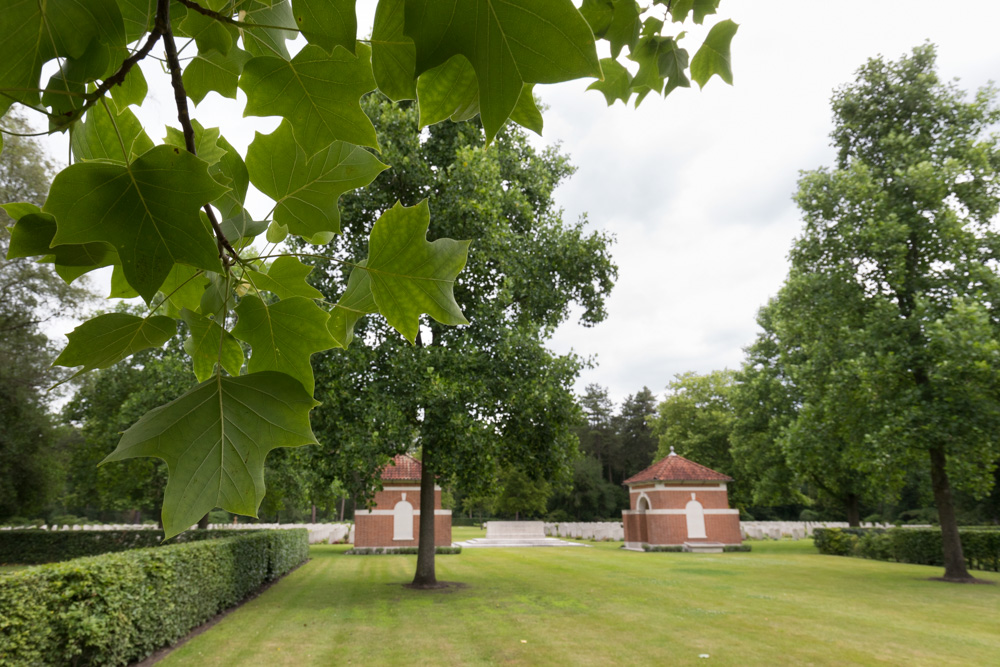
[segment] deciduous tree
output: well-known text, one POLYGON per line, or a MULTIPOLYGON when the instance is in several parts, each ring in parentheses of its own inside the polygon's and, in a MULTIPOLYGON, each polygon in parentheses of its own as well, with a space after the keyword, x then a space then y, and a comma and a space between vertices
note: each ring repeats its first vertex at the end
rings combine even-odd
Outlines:
MULTIPOLYGON (((143 298, 149 309, 144 316, 108 312, 77 327, 55 363, 84 371, 108 367, 142 349, 160 347, 176 334, 178 318, 189 324, 187 348, 198 383, 180 397, 148 413, 125 433, 109 461, 148 455, 166 460, 169 470, 163 516, 166 534, 173 535, 216 506, 252 516, 264 495, 263 464, 269 450, 315 443, 309 420, 314 384, 310 355, 349 343, 359 316, 376 313, 414 344, 423 314, 446 326, 467 322, 453 295, 455 281, 467 259, 468 242, 426 238, 431 213, 449 206, 412 199, 385 207, 368 233, 367 250, 352 262, 347 287, 339 294, 319 294, 304 281, 314 252, 293 255, 253 244, 261 235, 276 243, 287 233, 321 245, 342 230, 338 196, 372 181, 386 166, 366 148, 383 149, 358 100, 376 88, 393 100, 416 99, 424 124, 480 116, 488 143, 511 121, 537 129, 542 118, 532 95, 535 85, 588 77, 609 100, 638 100, 718 76, 730 82, 729 46, 737 25, 719 20, 691 59, 664 19, 701 22, 716 11, 717 1, 639 4, 609 0, 587 0, 579 10, 570 0, 493 2, 486 0, 379 0, 371 40, 358 40, 354 0, 156 0, 91 0, 85 3, 58 0, 47 3, 19 2, 3 8, 5 24, 15 26, 0 43, 0 113, 17 102, 45 114, 53 130, 70 130, 73 163, 56 175, 43 207, 21 202, 4 205, 15 224, 8 256, 49 258, 67 280, 104 266, 115 267, 115 296, 143 298), (193 120, 190 107, 212 92, 234 98, 239 88, 246 94, 245 116, 278 116, 282 123, 268 134, 258 134, 244 156, 215 129, 193 120), (178 125, 158 144, 130 108, 143 103, 156 67, 143 67, 159 50, 173 90, 178 125), (274 203, 266 215, 246 211, 246 194, 251 183, 274 203), (598 59, 597 38, 609 41, 613 58, 598 59), (619 62, 626 57, 638 65, 634 75, 619 62), (252 348, 247 361, 240 343, 252 348), (300 34, 306 43, 286 43, 300 34)), ((476 421, 475 413, 448 410, 428 404, 426 419, 476 421)), ((541 415, 533 413, 528 390, 521 414, 526 432, 541 415)), ((444 404, 453 388, 444 380, 437 385, 444 404)), ((517 368, 492 368, 492 373, 515 373, 517 368)))
POLYGON ((817 460, 830 457, 825 447, 840 448, 867 473, 878 476, 888 488, 898 485, 910 467, 920 462, 929 469, 943 536, 945 580, 969 581, 956 522, 952 488, 961 487, 981 496, 989 492, 1000 451, 1000 238, 995 220, 1000 202, 1000 149, 991 133, 1000 117, 994 88, 986 87, 970 98, 953 83, 942 83, 935 70, 935 48, 924 44, 896 62, 873 58, 858 71, 856 81, 837 90, 833 99, 836 166, 802 175, 796 200, 805 217, 805 230, 792 249, 790 274, 778 300, 784 312, 777 332, 783 344, 801 354, 790 370, 802 402, 791 436, 807 438, 817 460))

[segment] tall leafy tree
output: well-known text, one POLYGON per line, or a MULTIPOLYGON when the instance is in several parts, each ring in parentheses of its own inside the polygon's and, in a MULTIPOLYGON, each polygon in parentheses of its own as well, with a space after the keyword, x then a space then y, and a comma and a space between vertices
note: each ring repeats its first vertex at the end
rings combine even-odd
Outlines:
MULTIPOLYGON (((730 437, 736 420, 731 403, 735 374, 732 370, 720 370, 701 375, 691 372, 680 374, 667 386, 667 394, 657 407, 656 415, 651 421, 651 427, 659 442, 656 459, 669 455, 671 446, 679 454, 724 474, 736 477, 737 468, 731 452, 730 437)), ((747 484, 736 478, 736 483, 730 490, 730 497, 735 505, 742 507, 748 504, 747 484)))
MULTIPOLYGON (((609 239, 600 233, 585 232, 583 221, 567 225, 552 200, 553 189, 573 171, 565 158, 553 149, 535 151, 521 131, 512 128, 499 134, 488 148, 476 124, 434 125, 426 137, 419 137, 417 108, 371 97, 364 103, 378 130, 383 160, 399 167, 343 200, 345 227, 364 231, 391 202, 404 197, 428 197, 437 204, 434 233, 473 239, 467 266, 455 286, 455 296, 470 324, 456 329, 426 320, 412 345, 392 333, 380 320, 368 319, 356 325, 356 340, 348 350, 330 352, 317 361, 318 394, 324 405, 316 410, 319 437, 331 445, 327 464, 365 491, 389 455, 417 445, 423 466, 420 549, 414 585, 433 585, 433 486, 435 477, 454 481, 463 496, 478 496, 491 479, 501 478, 508 493, 497 501, 512 514, 545 506, 539 481, 560 474, 577 450, 572 428, 579 416, 570 389, 580 364, 573 356, 555 356, 543 347, 548 335, 568 316, 571 303, 582 305, 584 324, 600 322, 615 271, 609 256, 609 239)), ((351 241, 359 235, 346 235, 330 244, 323 254, 340 259, 321 265, 314 273, 314 283, 324 292, 335 292, 354 277, 342 268, 365 249, 351 241)))
POLYGON ((639 391, 625 398, 615 418, 616 429, 620 439, 620 453, 616 460, 621 474, 616 479, 619 483, 648 466, 653 460, 658 447, 658 440, 649 422, 656 412, 656 397, 648 387, 644 387, 639 391))
POLYGON ((792 437, 806 438, 819 461, 828 456, 825 446, 839 447, 866 472, 878 476, 888 488, 898 487, 910 466, 920 464, 928 468, 943 535, 945 580, 969 581, 957 527, 952 489, 961 488, 980 496, 989 492, 1000 453, 1000 320, 1000 240, 995 220, 1000 200, 1000 151, 991 133, 1000 117, 994 89, 985 87, 970 98, 953 83, 942 83, 935 70, 935 48, 924 44, 895 63, 875 57, 858 71, 856 81, 835 92, 833 141, 838 153, 836 167, 804 173, 796 199, 805 217, 805 231, 792 247, 790 275, 778 299, 784 324, 777 328, 783 344, 801 348, 803 355, 789 370, 803 399, 792 437))
MULTIPOLYGON (((0 517, 40 513, 60 492, 61 455, 57 451, 57 434, 49 411, 50 395, 45 391, 63 376, 50 367, 56 352, 43 329, 47 321, 62 314, 75 314, 90 296, 85 289, 68 285, 48 266, 20 257, 7 258, 12 236, 6 226, 13 222, 0 210, 0 517)), ((44 201, 54 167, 37 141, 29 137, 33 130, 22 115, 10 114, 0 120, 0 130, 11 133, 0 156, 0 201, 22 201, 38 206, 44 201)))
MULTIPOLYGON (((731 396, 736 418, 731 438, 732 455, 752 486, 755 504, 812 503, 812 496, 842 511, 851 526, 860 526, 862 505, 876 503, 886 498, 886 480, 868 471, 865 435, 874 417, 852 377, 841 369, 840 362, 850 351, 844 338, 827 332, 820 342, 818 331, 838 316, 827 312, 828 318, 805 319, 800 316, 804 307, 819 313, 821 304, 835 301, 834 292, 811 280, 796 281, 790 278, 780 293, 757 316, 763 330, 750 348, 731 396)), ((893 479, 893 485, 901 483, 903 474, 893 479)), ((839 317, 842 332, 846 319, 839 317)))
MULTIPOLYGON (((597 384, 589 384, 579 400, 586 421, 577 430, 580 441, 580 448, 582 452, 594 458, 599 462, 608 482, 613 484, 615 480, 614 472, 621 452, 622 443, 615 419, 615 407, 608 394, 607 388, 597 384)), ((617 481, 622 482, 620 476, 617 481)))
MULTIPOLYGON (((353 0, 326 2, 307 0, 95 0, 15 3, 2 9, 5 25, 17 26, 0 41, 0 115, 17 103, 43 113, 53 131, 71 130, 73 163, 57 174, 42 207, 22 201, 3 205, 15 223, 7 257, 42 257, 69 281, 104 265, 115 267, 115 296, 143 298, 150 309, 142 316, 111 311, 89 320, 73 331, 56 364, 85 371, 108 367, 140 350, 166 345, 183 319, 191 332, 187 350, 200 385, 148 413, 124 433, 109 462, 138 457, 161 457, 169 468, 162 523, 170 537, 216 506, 253 516, 265 492, 263 464, 270 450, 316 443, 309 419, 315 383, 310 356, 349 343, 358 316, 376 313, 414 345, 422 315, 449 326, 468 321, 454 297, 455 281, 466 261, 468 242, 443 238, 428 243, 429 210, 449 210, 450 202, 394 201, 368 229, 366 251, 353 257, 351 279, 340 294, 319 294, 303 280, 316 253, 290 254, 253 245, 256 239, 276 242, 288 234, 321 246, 342 231, 338 196, 371 182, 386 166, 364 147, 384 150, 359 99, 376 88, 394 100, 416 99, 423 124, 480 117, 486 140, 492 143, 510 121, 539 130, 542 118, 532 95, 534 86, 588 77, 607 100, 637 100, 718 77, 732 82, 729 47, 738 26, 726 19, 715 23, 691 58, 672 26, 716 14, 716 1, 651 5, 608 0, 529 2, 379 0, 371 38, 359 42, 353 0), (202 127, 189 108, 213 92, 234 99, 240 89, 247 95, 244 116, 279 117, 282 123, 240 154, 217 128, 202 127), (158 144, 130 108, 145 103, 148 77, 161 72, 161 61, 173 87, 177 123, 158 144), (274 202, 262 220, 244 208, 250 183, 274 202), (608 41, 612 58, 598 58, 597 39, 608 41), (305 46, 286 44, 296 34, 305 38, 305 46), (634 76, 619 60, 637 63, 634 76), (246 365, 242 343, 252 350, 246 365), (241 428, 223 428, 234 419, 241 428)), ((475 420, 444 408, 455 385, 441 378, 438 403, 426 404, 426 420, 475 420)), ((528 398, 539 388, 527 388, 519 418, 524 438, 539 417, 528 398)), ((544 363, 524 352, 524 364, 544 363)))

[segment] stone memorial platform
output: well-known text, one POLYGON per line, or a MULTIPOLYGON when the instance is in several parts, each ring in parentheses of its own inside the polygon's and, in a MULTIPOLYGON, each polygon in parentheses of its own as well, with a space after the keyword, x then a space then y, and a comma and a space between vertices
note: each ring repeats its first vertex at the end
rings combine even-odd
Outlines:
POLYGON ((456 543, 464 548, 501 547, 573 547, 588 546, 583 544, 545 536, 545 523, 540 521, 492 521, 486 523, 486 537, 456 543))

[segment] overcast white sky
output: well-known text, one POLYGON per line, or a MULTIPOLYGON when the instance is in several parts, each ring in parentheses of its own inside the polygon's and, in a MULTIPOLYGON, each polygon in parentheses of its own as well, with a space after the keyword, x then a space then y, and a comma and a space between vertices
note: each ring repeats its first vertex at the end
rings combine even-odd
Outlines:
POLYGON ((602 96, 579 82, 540 88, 547 105, 545 141, 560 141, 579 170, 556 194, 571 220, 586 211, 592 224, 618 236, 614 252, 620 275, 609 302, 607 321, 591 329, 565 324, 552 341, 552 349, 596 356, 597 368, 583 371, 577 389, 593 382, 606 386, 616 403, 645 386, 661 397, 676 373, 740 367, 743 349, 756 336, 755 313, 779 288, 787 272, 787 253, 802 224, 792 200, 799 171, 832 164, 830 96, 834 88, 853 80, 854 73, 868 58, 880 54, 894 60, 927 39, 938 46, 939 70, 943 78, 960 78, 963 89, 975 89, 1000 76, 1000 2, 984 0, 947 3, 906 0, 854 0, 837 2, 722 0, 720 14, 741 24, 732 46, 734 87, 713 79, 704 90, 676 90, 666 100, 648 98, 639 109, 606 106, 602 96))
MULTIPOLYGON (((975 89, 1000 76, 1000 1, 969 0, 953 3, 908 0, 775 1, 723 0, 719 14, 741 24, 732 46, 734 87, 714 78, 704 90, 677 90, 665 100, 649 97, 639 109, 606 106, 603 96, 580 82, 535 88, 547 106, 543 142, 560 142, 579 170, 556 194, 570 221, 587 212, 593 227, 608 230, 618 237, 613 253, 620 270, 605 322, 588 330, 571 321, 558 330, 550 348, 594 358, 597 366, 583 371, 577 389, 594 382, 606 386, 616 403, 645 386, 660 396, 676 373, 739 367, 743 349, 756 336, 755 313, 779 287, 787 271, 786 254, 801 222, 791 201, 799 171, 831 164, 829 99, 833 88, 851 81, 857 68, 877 53, 895 59, 927 39, 939 47, 939 69, 944 78, 960 77, 962 88, 975 89)), ((241 119, 244 97, 233 103, 212 93, 192 114, 206 127, 221 126, 226 137, 241 151, 253 139, 254 131, 271 132, 279 119, 241 119)), ((168 79, 151 68, 144 69, 153 87, 140 115, 148 125, 176 124, 168 79)), ((366 34, 375 2, 359 0, 359 33, 366 34)), ((50 141, 54 156, 65 163, 65 141, 50 141)), ((693 52, 701 38, 693 31, 686 46, 693 52)))

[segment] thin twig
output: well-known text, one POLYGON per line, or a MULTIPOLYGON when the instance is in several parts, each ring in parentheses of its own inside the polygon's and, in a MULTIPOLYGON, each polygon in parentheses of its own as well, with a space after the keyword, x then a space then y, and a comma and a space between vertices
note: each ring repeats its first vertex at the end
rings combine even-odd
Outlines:
MULTIPOLYGON (((193 155, 197 155, 196 148, 195 132, 190 119, 187 102, 187 96, 182 79, 182 74, 175 43, 171 30, 169 18, 169 0, 158 0, 156 22, 156 29, 163 34, 165 48, 174 94, 178 117, 184 133, 186 149, 193 155)), ((230 264, 226 257, 227 252, 233 260, 240 262, 240 257, 224 234, 211 206, 207 203, 204 208, 217 239, 220 257, 226 265, 230 264)))
POLYGON ((226 15, 204 7, 200 5, 192 0, 176 0, 181 4, 190 9, 196 12, 224 23, 240 28, 252 28, 282 30, 292 32, 301 33, 302 31, 298 28, 238 21, 226 15))

